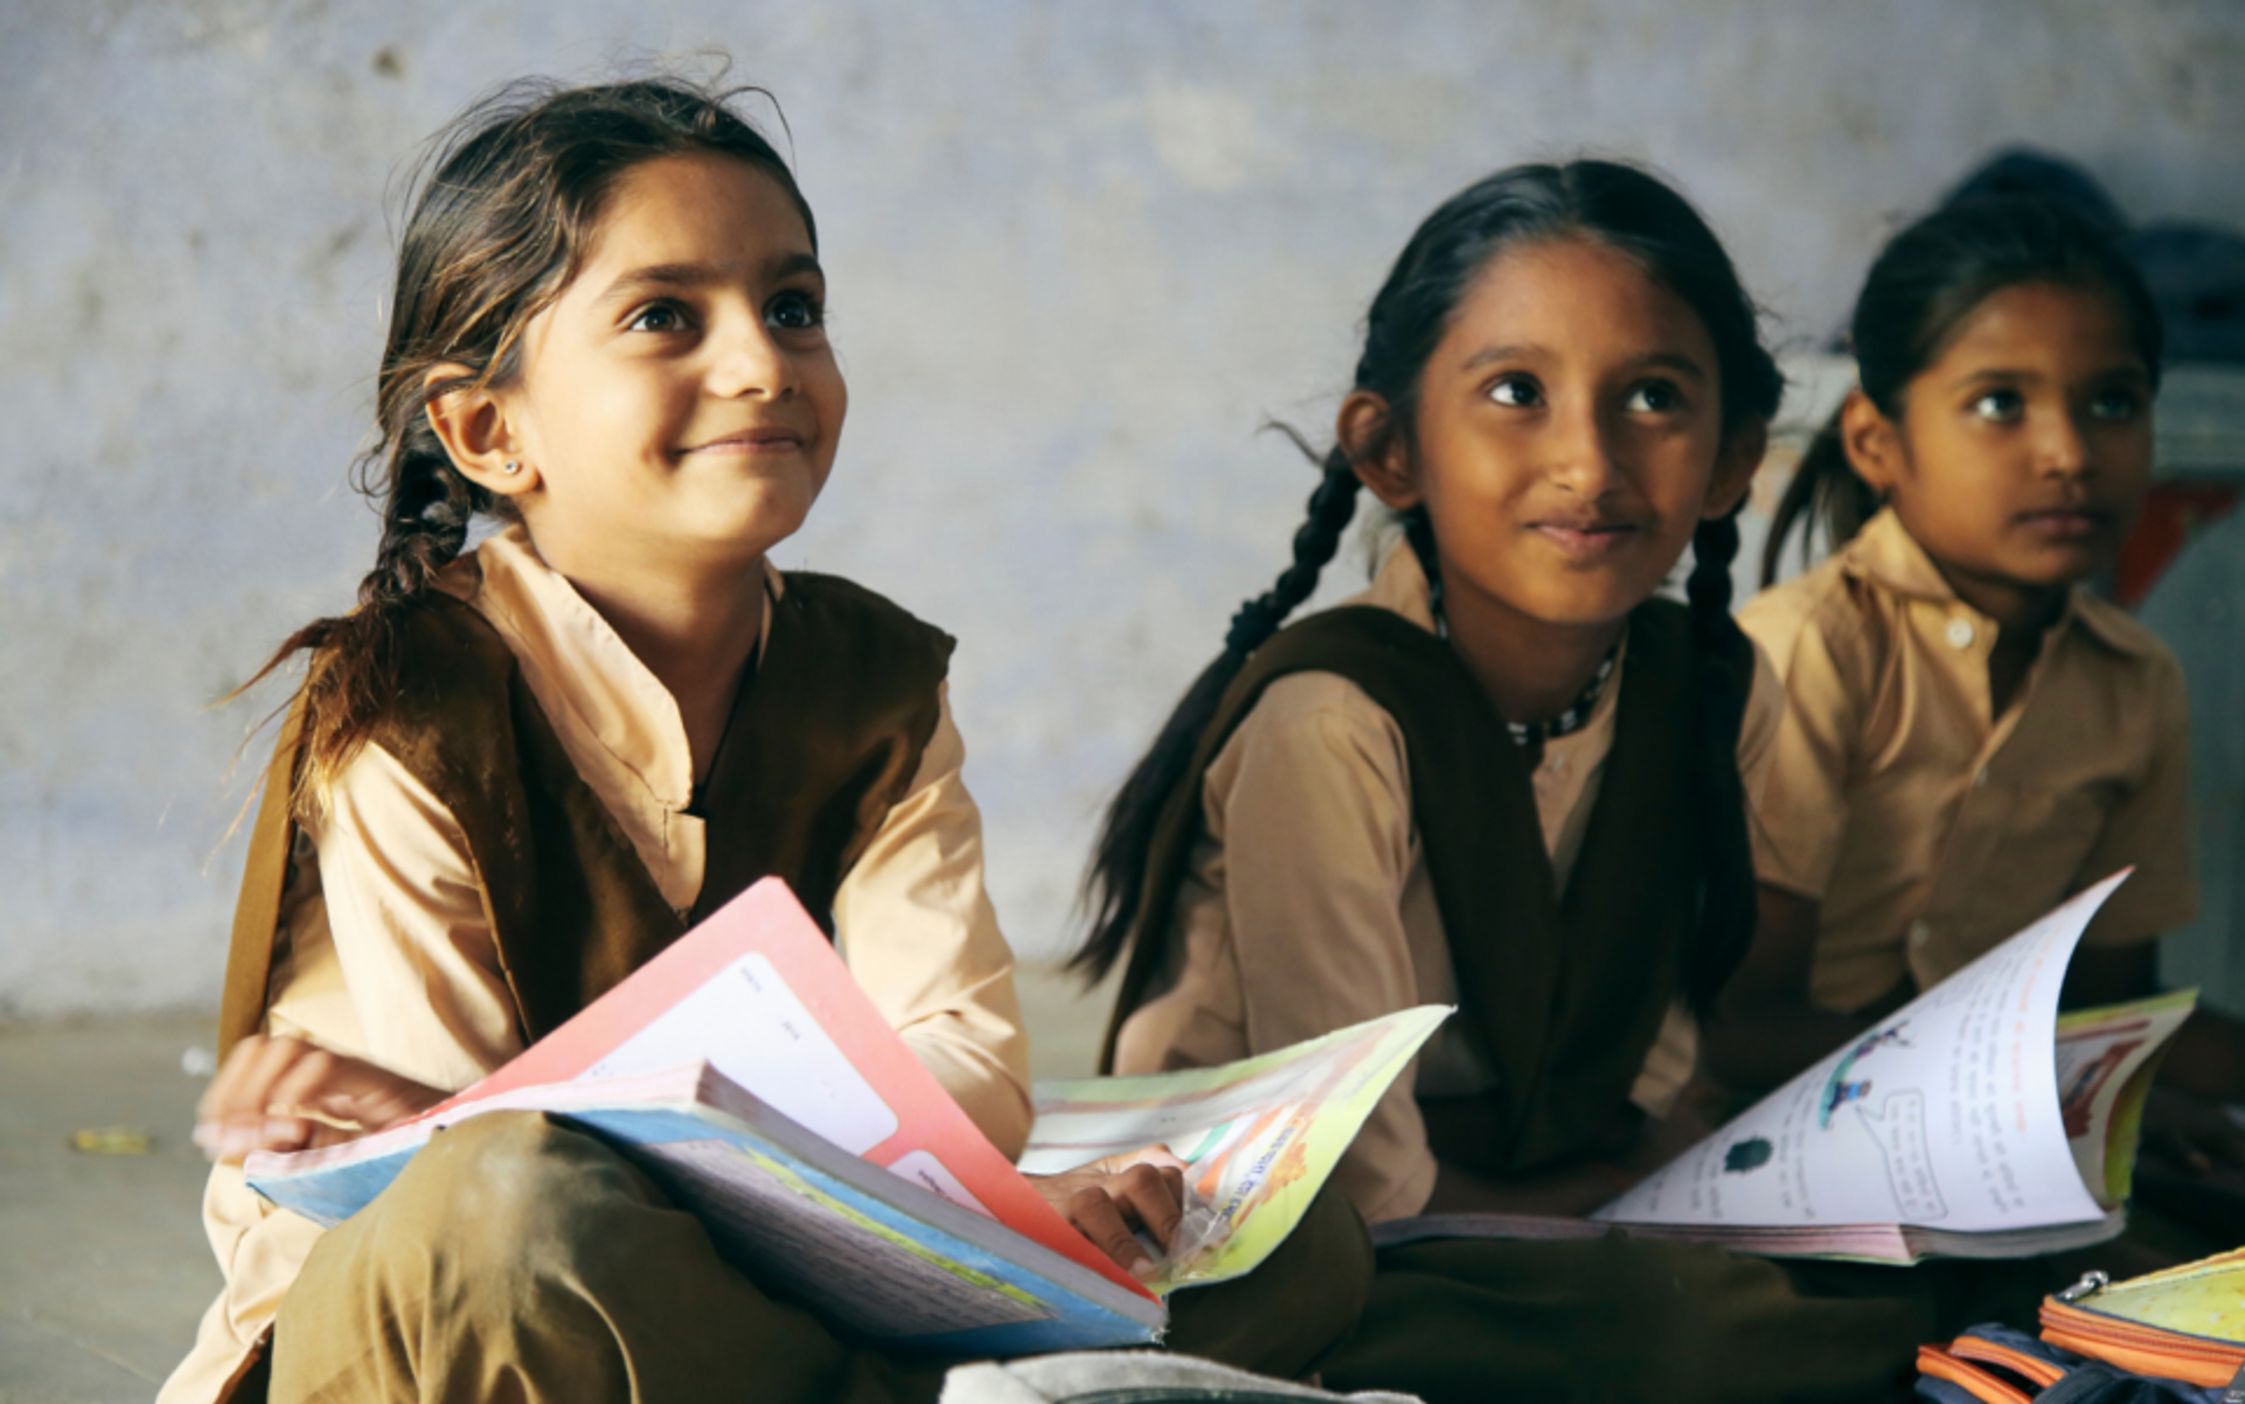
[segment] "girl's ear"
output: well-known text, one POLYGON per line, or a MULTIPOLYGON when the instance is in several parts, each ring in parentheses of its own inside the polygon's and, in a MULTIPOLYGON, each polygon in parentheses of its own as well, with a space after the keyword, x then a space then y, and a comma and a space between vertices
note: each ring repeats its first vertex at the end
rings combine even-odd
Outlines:
POLYGON ((1891 491, 1904 470, 1903 446, 1895 424, 1858 388, 1851 389, 1842 406, 1839 426, 1840 440, 1853 473, 1882 498, 1891 491))
POLYGON ((1423 498, 1403 435, 1396 431, 1389 403, 1377 393, 1360 389, 1351 392, 1342 403, 1336 420, 1336 440, 1362 484, 1389 508, 1401 512, 1418 506, 1423 498))
POLYGON ((471 385, 440 395, 425 407, 426 418, 456 468, 471 482, 500 497, 519 498, 536 488, 539 474, 534 464, 526 461, 517 435, 511 430, 504 402, 492 389, 473 386, 474 370, 458 363, 444 363, 431 367, 424 378, 424 389, 446 381, 469 380, 471 385))
POLYGON ((1724 435, 1714 473, 1710 481, 1702 513, 1704 520, 1716 520, 1729 516, 1738 506, 1748 491, 1765 454, 1768 440, 1768 425, 1760 420, 1751 420, 1741 424, 1724 435))

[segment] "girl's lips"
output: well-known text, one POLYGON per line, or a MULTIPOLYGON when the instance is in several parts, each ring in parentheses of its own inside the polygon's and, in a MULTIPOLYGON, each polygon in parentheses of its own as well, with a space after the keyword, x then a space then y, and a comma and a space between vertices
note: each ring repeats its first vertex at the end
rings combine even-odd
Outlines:
POLYGON ((803 448, 805 441, 802 435, 783 430, 762 430, 736 435, 690 447, 683 452, 690 454, 723 454, 747 456, 797 451, 803 448))
POLYGON ((2113 520, 2109 514, 2089 509, 2055 509, 2023 513, 2015 520, 2031 534, 2050 541, 2079 541, 2102 535, 2110 529, 2113 520))
POLYGON ((1635 538, 1638 528, 1625 524, 1546 522, 1530 524, 1530 530, 1569 558, 1580 561, 1594 561, 1615 553, 1635 538))

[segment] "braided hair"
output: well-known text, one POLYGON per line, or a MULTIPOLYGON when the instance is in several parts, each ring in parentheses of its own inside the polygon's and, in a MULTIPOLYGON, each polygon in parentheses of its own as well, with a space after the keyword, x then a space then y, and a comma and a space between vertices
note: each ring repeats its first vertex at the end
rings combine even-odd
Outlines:
MULTIPOLYGON (((1967 194, 1900 230, 1875 259, 1853 309, 1848 340, 1862 393, 1891 422, 1900 420, 1907 386, 1942 352, 1965 319, 1990 296, 2008 287, 2041 282, 2104 290, 2125 312, 2147 373, 2155 389, 2162 369, 2163 335, 2159 311, 2140 273, 2105 225, 2071 208, 2031 194, 1967 194)), ((1840 410, 1835 411, 1808 448, 1779 502, 1763 553, 1762 581, 1773 584, 1781 566, 1784 545, 1797 529, 1820 523, 1831 546, 1847 542, 1880 506, 1877 494, 1852 470, 1842 439, 1840 410)), ((1801 557, 1807 559, 1812 531, 1801 530, 1801 557)))
MULTIPOLYGON (((1626 164, 1582 159, 1562 165, 1534 164, 1507 168, 1468 187, 1437 208, 1413 234, 1371 304, 1352 388, 1377 394, 1389 408, 1379 429, 1358 451, 1368 461, 1397 446, 1412 452, 1420 375, 1476 277, 1501 252, 1524 245, 1571 239, 1591 240, 1626 254, 1701 316, 1719 357, 1725 431, 1768 421, 1776 410, 1783 382, 1759 335, 1758 314, 1717 238, 1690 204, 1658 178, 1626 164)), ((1224 650, 1195 681, 1107 811, 1085 885, 1093 928, 1072 963, 1094 979, 1114 967, 1143 929, 1159 936, 1169 914, 1141 912, 1142 891, 1161 808, 1180 783, 1223 695, 1250 656, 1310 593, 1352 512, 1358 485, 1353 460, 1338 446, 1317 461, 1322 475, 1295 543, 1294 560, 1271 590, 1242 606, 1227 634, 1224 650)), ((1699 932, 1684 960, 1686 991, 1704 1012, 1751 938, 1754 888, 1734 746, 1752 675, 1751 650, 1729 615, 1729 568, 1738 543, 1734 515, 1698 528, 1690 585, 1701 694, 1695 772, 1708 847, 1699 932)), ((1429 514, 1417 509, 1404 515, 1403 528, 1424 560, 1435 560, 1429 514)))
POLYGON ((300 807, 317 796, 355 755, 399 691, 401 625, 427 600, 441 570, 462 553, 478 514, 508 515, 509 505, 459 473, 428 420, 427 407, 461 389, 506 386, 520 374, 524 329, 568 285, 590 246, 608 194, 628 168, 661 156, 709 152, 733 157, 773 177, 788 194, 815 240, 815 224, 790 171, 773 146, 727 105, 734 95, 670 77, 570 89, 537 79, 512 83, 472 106, 432 139, 409 185, 409 207, 377 387, 375 441, 353 466, 353 485, 378 504, 382 528, 374 565, 360 583, 353 611, 309 623, 290 635, 233 696, 246 692, 300 651, 311 655, 304 687, 304 729, 295 798, 300 807))

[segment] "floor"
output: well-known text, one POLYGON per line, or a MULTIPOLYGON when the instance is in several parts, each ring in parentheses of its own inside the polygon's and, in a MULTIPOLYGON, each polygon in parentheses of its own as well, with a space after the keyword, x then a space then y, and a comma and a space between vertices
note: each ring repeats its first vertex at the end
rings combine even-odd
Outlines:
MULTIPOLYGON (((212 1018, 196 1014, 63 1023, 0 1024, 0 1241, 0 1400, 0 1404, 93 1404, 148 1400, 187 1346, 219 1279, 197 1219, 204 1163, 187 1139, 190 1111, 205 1077, 182 1066, 207 1055, 212 1018), (128 1135, 107 1154, 73 1149, 73 1133, 113 1128, 147 1136, 140 1154, 128 1135)), ((1090 1071, 1107 1003, 1049 972, 1024 971, 1020 982, 1038 1077, 1082 1075, 1090 1071)))

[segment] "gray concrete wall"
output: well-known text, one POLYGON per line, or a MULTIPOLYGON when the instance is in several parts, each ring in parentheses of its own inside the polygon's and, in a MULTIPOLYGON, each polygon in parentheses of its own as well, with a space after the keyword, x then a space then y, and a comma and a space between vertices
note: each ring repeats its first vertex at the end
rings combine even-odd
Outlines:
MULTIPOLYGON (((1786 339, 1829 332, 1892 214, 1922 205, 1989 146, 2027 139, 2083 158, 2134 214, 2245 219, 2245 5, 1913 0, 1872 3, 1075 4, 288 4, 18 3, 0 12, 0 1015, 183 1004, 214 995, 240 847, 222 839, 256 766, 228 760, 263 704, 207 709, 291 625, 344 604, 372 552, 373 518, 341 485, 367 416, 389 260, 384 184, 420 138, 488 84, 519 73, 602 74, 618 61, 718 44, 783 102, 822 230, 854 409, 832 490, 783 560, 857 575, 960 635, 954 695, 990 826, 991 879, 1015 942, 1031 955, 1058 950, 1095 808, 1216 642, 1230 609, 1279 567, 1309 473, 1255 423, 1273 413, 1321 430, 1353 356, 1353 325, 1397 246, 1432 203, 1494 165, 1585 148, 1655 161, 1710 211, 1786 339)), ((1342 586, 1362 579, 1354 553, 1332 572, 1342 586)))

